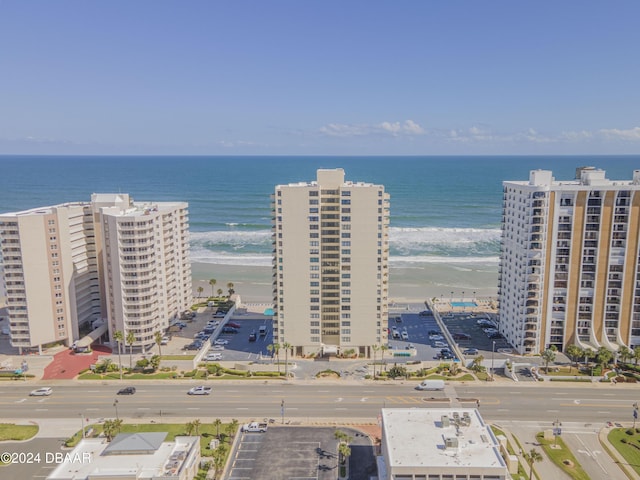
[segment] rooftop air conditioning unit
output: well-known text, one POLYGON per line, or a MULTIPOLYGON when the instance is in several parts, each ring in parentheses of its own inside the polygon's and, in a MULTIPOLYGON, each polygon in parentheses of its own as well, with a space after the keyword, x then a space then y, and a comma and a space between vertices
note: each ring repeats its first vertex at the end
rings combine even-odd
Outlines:
POLYGON ((441 418, 442 427, 444 428, 450 426, 450 420, 448 416, 446 415, 442 415, 441 418))
POLYGON ((449 449, 450 448, 458 448, 459 443, 458 442, 458 438, 454 437, 447 437, 449 438, 445 438, 445 448, 449 449))

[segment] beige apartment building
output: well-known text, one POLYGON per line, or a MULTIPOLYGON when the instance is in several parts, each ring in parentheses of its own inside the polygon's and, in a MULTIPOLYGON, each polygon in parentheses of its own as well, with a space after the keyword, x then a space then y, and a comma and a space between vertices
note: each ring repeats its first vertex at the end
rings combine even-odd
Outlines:
POLYGON ((187 204, 179 202, 132 202, 128 195, 93 194, 92 199, 100 241, 99 247, 104 283, 104 310, 108 319, 110 336, 117 331, 123 332, 125 336, 132 331, 136 338, 133 346, 145 349, 155 344, 154 333, 168 328, 170 320, 179 318, 180 313, 190 307, 192 296, 191 273, 189 254, 189 230, 187 204))
POLYGON ((577 168, 575 180, 557 181, 548 170, 531 171, 529 181, 503 181, 502 251, 499 277, 500 331, 521 354, 536 354, 553 345, 562 351, 570 344, 596 349, 602 346, 614 351, 621 346, 640 346, 640 289, 639 254, 640 219, 640 170, 634 171, 631 180, 608 180, 604 171, 590 167, 577 168))
POLYGON ((79 337, 79 327, 101 319, 99 274, 97 265, 94 227, 91 207, 85 203, 74 203, 34 209, 0 215, 0 238, 1 252, 4 269, 4 284, 10 327, 11 345, 20 350, 38 348, 53 342, 70 342, 79 337))
POLYGON ((388 296, 388 258, 389 196, 382 185, 346 181, 343 169, 322 169, 317 171, 317 181, 277 186, 272 197, 273 236, 274 343, 291 345, 294 356, 352 351, 360 355, 370 356, 372 345, 387 344, 388 296))
POLYGON ((188 256, 188 219, 186 203, 134 203, 127 194, 109 195, 100 194, 92 196, 92 202, 62 204, 0 215, 0 249, 3 267, 3 280, 10 326, 11 345, 22 351, 41 351, 44 346, 58 341, 70 345, 99 324, 107 325, 111 338, 114 331, 133 332, 136 336, 135 346, 144 348, 152 345, 155 331, 165 329, 170 320, 188 307, 191 293, 191 277, 188 256))

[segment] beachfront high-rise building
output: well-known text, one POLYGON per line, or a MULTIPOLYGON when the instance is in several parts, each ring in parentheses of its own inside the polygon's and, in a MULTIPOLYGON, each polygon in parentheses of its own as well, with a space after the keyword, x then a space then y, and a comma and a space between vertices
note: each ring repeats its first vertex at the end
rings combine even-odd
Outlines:
POLYGON ((576 179, 568 181, 556 181, 549 170, 530 171, 529 181, 503 181, 502 251, 499 277, 500 331, 521 354, 536 354, 553 345, 561 350, 572 344, 585 348, 617 350, 621 346, 640 346, 640 288, 639 255, 640 220, 640 170, 634 171, 632 180, 608 180, 604 171, 590 167, 576 169, 576 179))
POLYGON ((371 346, 387 344, 388 254, 389 196, 382 185, 345 181, 343 169, 322 169, 317 171, 317 181, 277 186, 272 197, 273 245, 274 342, 283 345, 290 344, 295 355, 353 351, 360 355, 372 355, 371 346))
POLYGON ((189 308, 192 297, 187 204, 179 202, 132 202, 126 194, 93 194, 92 204, 96 217, 96 228, 100 234, 99 250, 104 282, 104 307, 109 323, 109 330, 112 340, 114 332, 121 331, 125 337, 131 332, 135 335, 134 347, 150 347, 155 343, 154 336, 156 331, 164 331, 169 325, 170 320, 177 319, 181 312, 189 308))
POLYGON ((96 254, 94 227, 90 205, 83 203, 71 203, 0 215, 0 242, 4 271, 3 280, 10 326, 11 345, 22 351, 55 342, 65 343, 79 337, 79 328, 101 318, 100 285, 96 254))
MULTIPOLYGON (((54 342, 71 344, 100 323, 108 326, 111 338, 116 330, 136 334, 135 347, 152 346, 154 333, 167 327, 169 321, 190 305, 191 291, 190 265, 188 259, 188 230, 187 205, 183 203, 133 203, 126 194, 108 195, 101 194, 92 196, 92 202, 62 204, 0 215, 0 249, 3 267, 3 281, 10 325, 11 344, 21 350, 41 350, 42 346, 54 342)), ((98 334, 108 331, 103 327, 98 334)))

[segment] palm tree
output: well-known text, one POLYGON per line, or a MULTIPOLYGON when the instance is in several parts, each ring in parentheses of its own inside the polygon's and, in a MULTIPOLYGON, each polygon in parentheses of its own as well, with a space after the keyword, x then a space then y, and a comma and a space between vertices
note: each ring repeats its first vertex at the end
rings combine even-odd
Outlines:
POLYGON ((162 356, 161 349, 161 347, 163 336, 161 331, 156 331, 154 335, 154 340, 158 347, 160 357, 162 356))
POLYGON ((209 285, 211 286, 212 290, 212 298, 214 295, 214 288, 217 282, 215 278, 214 280, 213 278, 209 280, 209 285))
POLYGON ((596 358, 597 362, 601 365, 601 370, 603 371, 606 365, 611 361, 613 357, 613 353, 610 351, 605 347, 600 347, 597 352, 596 354, 596 358))
POLYGON ((132 352, 133 344, 134 344, 136 340, 136 336, 132 330, 131 330, 127 333, 126 340, 129 346, 130 364, 130 370, 132 370, 132 352))
POLYGON ((542 461, 543 459, 542 455, 533 447, 529 452, 525 452, 523 456, 524 456, 525 461, 529 464, 530 468, 529 478, 532 479, 533 469, 533 464, 542 461))
POLYGON ((379 351, 381 347, 379 345, 375 344, 372 347, 374 359, 373 364, 373 377, 374 381, 376 377, 376 355, 378 351, 379 351))
POLYGON ((380 350, 381 348, 381 361, 383 364, 386 372, 386 365, 384 362, 384 356, 385 352, 389 349, 388 345, 381 345, 380 350))
POLYGON ((223 292, 223 291, 220 287, 217 291, 218 296, 221 297, 223 292))
POLYGON ((121 357, 121 346, 124 339, 124 335, 122 331, 119 330, 114 332, 113 337, 116 342, 117 342, 118 348, 119 369, 120 373, 120 378, 122 381, 123 375, 121 357))
POLYGON ((191 436, 195 427, 194 424, 194 422, 187 422, 185 426, 185 431, 187 436, 191 436))
POLYGON ((281 347, 279 343, 275 343, 268 346, 267 347, 268 351, 271 352, 275 352, 276 358, 277 356, 278 373, 280 376, 280 371, 279 352, 281 347))
POLYGON ((232 282, 228 282, 227 285, 229 296, 233 295, 235 293, 234 288, 234 284, 232 282))
POLYGON ((198 294, 198 298, 200 298, 202 293, 203 293, 204 289, 202 286, 198 286, 197 290, 198 294))
POLYGON ((200 435, 199 434, 199 428, 201 424, 201 421, 198 419, 196 419, 192 422, 195 433, 196 436, 200 435))
POLYGON ((289 379, 288 378, 288 354, 290 347, 291 349, 291 344, 287 342, 284 342, 282 346, 282 347, 285 351, 285 378, 289 379))
POLYGON ((237 419, 232 419, 228 427, 228 431, 230 432, 231 440, 235 435, 235 434, 237 431, 239 423, 237 419))
POLYGON ((221 452, 217 452, 214 456, 214 460, 213 460, 215 471, 215 478, 218 478, 218 474, 222 472, 223 467, 225 463, 225 455, 221 452))
POLYGON ((345 465, 348 459, 351 454, 351 450, 347 443, 340 443, 338 447, 338 452, 340 456, 340 464, 345 465))
POLYGON ((633 350, 633 354, 634 364, 636 364, 637 366, 638 360, 640 360, 640 346, 636 346, 633 350))
POLYGON ((545 364, 545 370, 548 375, 549 372, 548 367, 550 362, 551 362, 555 361, 556 357, 556 355, 555 351, 549 348, 550 349, 543 350, 545 351, 541 354, 541 358, 544 360, 545 364))
POLYGON ((578 359, 581 355, 582 354, 582 350, 579 346, 575 344, 570 344, 572 345, 567 346, 565 350, 565 352, 572 360, 572 361, 576 363, 576 369, 578 369, 578 359))
POLYGON ((484 360, 484 356, 482 355, 477 355, 474 359, 472 363, 472 370, 478 372, 482 371, 482 363, 484 360))
POLYGON ((213 421, 213 424, 216 428, 216 436, 219 440, 220 436, 220 432, 219 431, 222 424, 222 423, 221 419, 217 418, 213 421))
POLYGON ((103 427, 103 432, 106 437, 109 443, 120 431, 123 422, 120 418, 115 420, 105 420, 103 427))
POLYGON ((632 352, 629 348, 625 346, 621 346, 618 350, 618 355, 620 359, 623 364, 627 362, 627 360, 633 356, 632 352))

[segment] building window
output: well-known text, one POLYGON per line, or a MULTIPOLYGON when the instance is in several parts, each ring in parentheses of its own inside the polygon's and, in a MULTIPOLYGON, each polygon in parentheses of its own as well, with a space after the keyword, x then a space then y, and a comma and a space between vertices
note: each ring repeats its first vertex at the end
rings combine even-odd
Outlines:
MULTIPOLYGON (((351 342, 350 337, 341 337, 341 341, 343 342, 347 342, 347 343, 351 342)), ((397 479, 397 476, 396 477, 397 479)))

